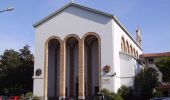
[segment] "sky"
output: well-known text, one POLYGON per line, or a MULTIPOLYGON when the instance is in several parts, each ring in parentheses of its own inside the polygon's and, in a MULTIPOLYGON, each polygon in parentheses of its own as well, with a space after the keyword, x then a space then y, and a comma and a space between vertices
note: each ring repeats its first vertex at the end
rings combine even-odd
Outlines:
MULTIPOLYGON (((74 0, 74 2, 82 5, 102 11, 115 15, 130 33, 131 36, 135 38, 135 31, 139 25, 142 30, 142 48, 144 53, 170 52, 170 0, 74 0)), ((33 24, 39 21, 43 18, 47 16, 68 3, 72 0, 0 0, 0 11, 9 7, 14 7, 15 10, 8 12, 0 13, 0 55, 7 49, 12 49, 17 50, 21 49, 24 45, 28 44, 31 48, 32 53, 34 53, 35 45, 35 30, 33 24)))

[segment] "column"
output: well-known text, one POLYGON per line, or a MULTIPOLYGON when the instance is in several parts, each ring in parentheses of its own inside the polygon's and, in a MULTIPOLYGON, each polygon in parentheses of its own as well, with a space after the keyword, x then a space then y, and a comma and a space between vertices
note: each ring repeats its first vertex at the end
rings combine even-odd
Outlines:
POLYGON ((84 43, 83 38, 81 41, 80 39, 79 46, 79 61, 78 76, 78 81, 79 85, 78 98, 80 100, 85 99, 85 81, 84 72, 85 74, 84 69, 84 43))
POLYGON ((65 87, 66 83, 65 85, 66 81, 66 51, 65 46, 65 42, 64 40, 61 44, 60 49, 60 75, 59 88, 60 88, 59 91, 59 100, 62 100, 62 98, 65 98, 65 93, 66 85, 65 87))
POLYGON ((45 61, 44 68, 45 66, 44 73, 44 100, 48 100, 47 92, 48 90, 48 45, 46 43, 45 48, 45 61))

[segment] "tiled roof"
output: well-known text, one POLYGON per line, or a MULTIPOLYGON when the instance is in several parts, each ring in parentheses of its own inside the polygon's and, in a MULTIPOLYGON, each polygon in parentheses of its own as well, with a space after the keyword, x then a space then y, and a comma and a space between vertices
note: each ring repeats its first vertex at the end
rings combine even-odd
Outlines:
POLYGON ((156 88, 163 89, 170 89, 170 83, 161 83, 163 84, 159 85, 160 86, 156 88))
POLYGON ((147 58, 160 57, 170 57, 170 52, 164 52, 162 53, 154 53, 142 54, 139 56, 142 58, 147 58))

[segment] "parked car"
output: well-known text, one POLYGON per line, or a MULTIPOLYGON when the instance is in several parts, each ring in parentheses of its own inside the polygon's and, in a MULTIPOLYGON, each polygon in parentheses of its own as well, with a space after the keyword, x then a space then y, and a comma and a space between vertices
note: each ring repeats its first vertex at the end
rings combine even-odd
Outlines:
POLYGON ((19 96, 12 96, 7 99, 9 100, 19 100, 19 96))
POLYGON ((9 98, 6 96, 0 96, 0 100, 7 100, 9 98))
POLYGON ((151 98, 150 100, 170 100, 170 97, 153 97, 155 98, 151 98))

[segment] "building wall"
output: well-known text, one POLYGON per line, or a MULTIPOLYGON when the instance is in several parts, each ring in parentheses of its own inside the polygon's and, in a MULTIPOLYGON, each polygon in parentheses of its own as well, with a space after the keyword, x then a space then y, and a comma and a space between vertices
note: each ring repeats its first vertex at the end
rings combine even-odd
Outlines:
MULTIPOLYGON (((90 32, 94 32, 98 34, 100 36, 101 40, 101 69, 106 65, 110 65, 111 67, 111 74, 113 71, 113 43, 112 24, 112 19, 108 17, 90 12, 88 11, 71 6, 69 7, 59 14, 53 17, 53 18, 39 26, 36 29, 35 56, 35 71, 37 68, 41 68, 42 70, 42 75, 39 77, 34 77, 34 94, 39 96, 43 96, 43 94, 44 88, 38 88, 40 87, 44 87, 44 70, 45 44, 46 40, 52 36, 57 36, 61 38, 62 41, 67 35, 71 34, 75 34, 79 36, 81 39, 86 33, 90 32)), ((113 79, 112 81, 111 79, 110 84, 104 85, 101 86, 104 88, 108 88, 106 89, 114 90, 113 83, 113 79)))
MULTIPOLYGON (((138 53, 138 55, 142 54, 142 51, 132 40, 118 24, 114 21, 113 22, 113 35, 114 33, 113 38, 113 49, 114 53, 113 55, 114 63, 113 61, 114 65, 114 69, 116 73, 116 77, 115 75, 114 79, 117 84, 113 84, 116 86, 115 87, 114 91, 117 92, 118 88, 120 88, 122 84, 120 83, 122 82, 125 84, 127 82, 128 84, 129 82, 126 81, 128 81, 130 80, 124 80, 124 83, 123 80, 119 77, 123 76, 121 74, 122 69, 121 68, 122 64, 121 66, 122 62, 122 57, 119 52, 123 52, 121 50, 121 40, 123 36, 125 40, 126 41, 130 42, 128 43, 132 45, 132 47, 134 47, 138 53), (120 59, 118 59, 119 57, 120 59)), ((130 65, 133 65, 132 62, 125 61, 126 64, 130 64, 128 66, 131 68, 129 69, 133 69, 130 67, 135 67, 130 65)), ((129 71, 129 74, 133 75, 134 73, 133 71, 129 71)))
POLYGON ((133 81, 135 74, 136 68, 136 64, 137 62, 135 58, 134 60, 134 57, 130 55, 123 53, 120 52, 120 76, 117 78, 120 78, 120 85, 132 86, 133 85, 133 81))
POLYGON ((158 79, 161 83, 162 81, 162 74, 156 66, 155 63, 157 59, 159 59, 159 57, 157 58, 151 58, 153 57, 149 58, 145 58, 146 67, 150 67, 156 69, 157 70, 159 74, 158 79), (153 59, 153 63, 151 63, 150 64, 149 59, 153 59))
MULTIPOLYGON (((94 32, 98 34, 100 36, 101 40, 101 75, 98 76, 102 78, 101 80, 102 88, 105 88, 115 92, 117 92, 117 89, 122 85, 131 85, 131 78, 120 78, 125 76, 128 77, 134 76, 134 68, 133 64, 135 63, 135 59, 127 57, 128 56, 121 55, 121 40, 122 36, 135 48, 139 55, 143 52, 139 48, 114 20, 111 18, 82 9, 74 7, 75 6, 70 6, 60 13, 36 28, 35 57, 35 65, 34 70, 41 68, 42 70, 42 75, 38 77, 34 76, 34 94, 38 96, 43 96, 44 90, 44 63, 45 57, 45 43, 47 39, 53 36, 57 36, 58 37, 63 41, 65 37, 70 34, 75 34, 82 38, 86 33, 90 32, 94 32), (105 65, 110 65, 111 69, 109 73, 105 73, 104 74, 103 69, 105 65), (116 75, 113 77, 106 77, 110 75, 111 75, 116 72, 116 75), (124 68, 124 65, 128 65, 127 64, 129 65, 124 68), (128 73, 125 71, 128 70, 128 73)), ((95 81, 94 84, 96 84, 95 81)))

